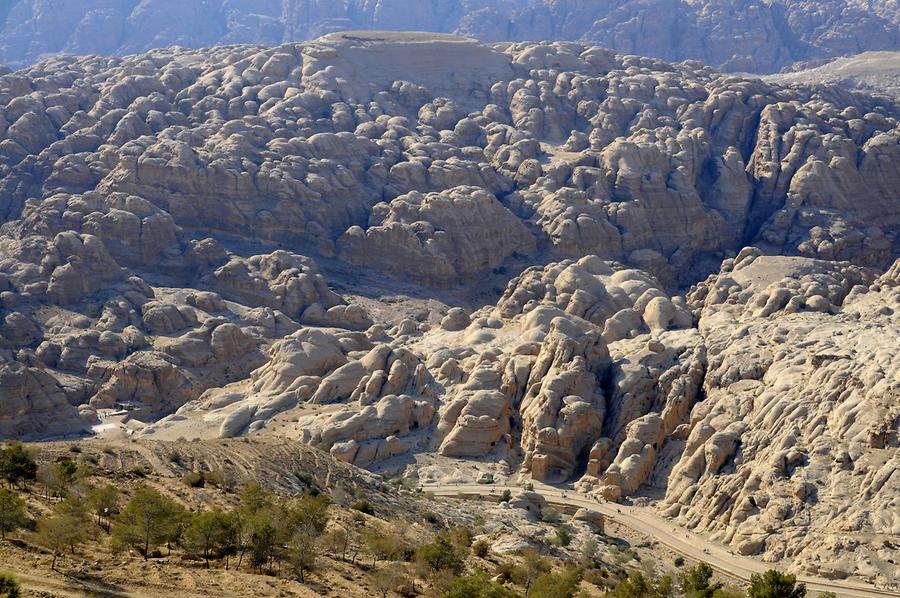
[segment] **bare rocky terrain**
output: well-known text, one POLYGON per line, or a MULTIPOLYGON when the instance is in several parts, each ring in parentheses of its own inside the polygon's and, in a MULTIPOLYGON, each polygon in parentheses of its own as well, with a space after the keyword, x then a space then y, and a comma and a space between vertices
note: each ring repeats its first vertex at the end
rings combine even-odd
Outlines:
POLYGON ((826 59, 869 51, 900 49, 900 10, 895 0, 430 0, 216 0, 204 2, 178 2, 171 0, 68 0, 62 4, 41 0, 10 0, 0 5, 0 62, 21 67, 58 52, 77 54, 132 54, 174 45, 197 47, 243 43, 279 44, 312 39, 330 33, 358 29, 427 31, 463 34, 486 42, 560 40, 607 46, 619 52, 653 56, 675 61, 697 59, 727 71, 776 72, 796 62, 826 59))
POLYGON ((861 54, 839 58, 817 66, 811 66, 767 77, 767 80, 783 84, 798 83, 809 85, 824 83, 841 85, 850 89, 891 96, 895 98, 900 97, 900 52, 883 51, 885 52, 866 52, 861 54))
POLYGON ((34 438, 92 433, 111 439, 292 439, 328 452, 335 459, 419 484, 485 479, 574 483, 579 493, 611 500, 650 502, 664 515, 748 554, 819 576, 883 582, 898 578, 900 373, 900 110, 894 100, 827 85, 782 84, 718 72, 697 62, 668 63, 574 42, 480 44, 449 35, 355 32, 272 48, 242 45, 202 50, 171 48, 128 57, 56 57, 0 78, 0 436, 34 438))

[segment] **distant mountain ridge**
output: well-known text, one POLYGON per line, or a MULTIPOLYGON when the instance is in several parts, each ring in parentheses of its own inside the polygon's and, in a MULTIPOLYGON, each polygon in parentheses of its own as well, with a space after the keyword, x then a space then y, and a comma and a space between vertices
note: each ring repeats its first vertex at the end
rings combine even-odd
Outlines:
POLYGON ((895 0, 362 0, 68 0, 62 4, 45 0, 8 0, 0 5, 0 63, 20 68, 55 53, 118 55, 140 53, 152 48, 176 45, 195 47, 242 43, 276 44, 314 38, 332 32, 358 29, 419 30, 465 34, 483 41, 576 40, 605 46, 620 52, 655 56, 675 61, 697 59, 727 71, 771 73, 797 61, 824 59, 867 51, 900 49, 900 8, 895 0))

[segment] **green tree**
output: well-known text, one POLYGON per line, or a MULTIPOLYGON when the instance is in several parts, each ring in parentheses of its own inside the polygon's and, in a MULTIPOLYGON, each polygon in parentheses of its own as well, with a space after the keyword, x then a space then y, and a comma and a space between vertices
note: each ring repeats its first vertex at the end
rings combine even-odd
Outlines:
POLYGON ((89 516, 87 506, 81 501, 75 498, 69 498, 55 505, 53 515, 38 522, 36 542, 49 550, 53 556, 51 568, 55 570, 57 559, 68 550, 74 555, 78 545, 82 544, 88 538, 88 529, 89 516))
POLYGON ((321 533, 310 523, 306 523, 295 529, 288 548, 288 559, 292 569, 299 577, 301 583, 305 583, 306 573, 314 569, 319 553, 319 540, 321 533))
POLYGON ((791 574, 785 574, 775 570, 770 569, 763 574, 752 574, 750 580, 750 586, 748 593, 748 598, 802 598, 806 596, 806 588, 804 583, 797 584, 796 577, 791 574))
POLYGON ((37 479, 43 484, 47 491, 46 496, 48 502, 55 496, 64 497, 69 496, 75 484, 85 477, 85 471, 69 458, 64 458, 54 463, 48 463, 42 464, 37 473, 37 479))
POLYGON ((245 557, 248 553, 251 558, 251 563, 259 567, 263 564, 267 563, 270 555, 274 549, 276 530, 274 523, 274 507, 272 495, 256 483, 250 483, 244 487, 241 494, 239 506, 230 513, 238 558, 236 567, 239 571, 245 557), (257 559, 264 559, 260 565, 256 563, 257 559), (271 536, 271 547, 268 540, 271 536))
POLYGON ((542 575, 550 571, 550 564, 544 559, 533 549, 528 549, 522 555, 522 563, 511 570, 511 580, 524 587, 527 596, 533 583, 542 575))
POLYGON ((416 552, 416 559, 422 568, 433 573, 446 570, 458 575, 464 570, 464 562, 463 557, 458 549, 446 534, 440 534, 433 543, 427 544, 419 548, 416 552))
POLYGON ((119 496, 119 490, 110 484, 105 485, 95 488, 88 494, 88 502, 92 511, 97 516, 97 525, 102 527, 103 518, 107 519, 105 529, 108 534, 110 530, 111 517, 116 514, 118 506, 119 496))
POLYGON ((459 577, 451 582, 448 591, 444 594, 444 598, 516 598, 517 593, 509 589, 498 583, 491 581, 484 572, 469 576, 459 577))
POLYGON ((0 572, 0 598, 21 598, 21 589, 18 580, 12 574, 4 572, 0 572))
POLYGON ((185 518, 184 508, 151 487, 144 485, 138 488, 117 518, 113 531, 114 545, 121 547, 129 546, 138 550, 146 560, 149 556, 152 550, 163 544, 170 544, 177 540, 181 532, 185 518))
POLYGON ((396 591, 405 586, 408 581, 406 573, 401 565, 397 563, 390 563, 375 571, 372 576, 372 580, 375 590, 382 598, 386 598, 391 591, 396 591))
POLYGON ((37 465, 31 452, 20 443, 14 443, 8 447, 0 450, 0 476, 12 486, 36 479, 37 465))
POLYGON ((658 584, 655 584, 649 579, 639 572, 634 572, 630 577, 620 584, 616 590, 608 595, 612 598, 667 598, 673 594, 672 582, 669 576, 663 577, 658 584))
POLYGON ((19 498, 17 494, 6 488, 0 488, 0 539, 5 539, 6 535, 13 532, 27 524, 27 519, 25 503, 19 498))
POLYGON ((339 525, 328 530, 323 539, 326 549, 330 551, 334 556, 340 555, 340 560, 345 562, 350 540, 350 536, 347 530, 343 526, 339 525))
POLYGON ((713 569, 708 563, 700 562, 695 566, 678 574, 678 577, 681 588, 687 598, 712 598, 716 591, 723 587, 723 583, 711 583, 713 575, 713 569))
POLYGON ((330 504, 330 499, 326 494, 312 495, 307 493, 283 509, 283 516, 278 519, 283 529, 286 539, 290 539, 299 528, 307 528, 314 531, 317 535, 321 535, 326 528, 329 520, 328 508, 330 504))
POLYGON ((563 547, 567 547, 572 542, 573 536, 568 526, 564 525, 559 525, 555 530, 554 536, 554 540, 556 544, 563 547))
POLYGON ((581 553, 584 560, 590 565, 592 565, 597 556, 599 549, 598 542, 593 538, 588 538, 582 546, 581 553))
POLYGON ((544 573, 537 578, 527 593, 528 598, 573 598, 578 590, 580 578, 576 570, 572 569, 559 574, 544 573))
POLYGON ((362 541, 365 552, 373 558, 373 567, 376 565, 378 560, 394 560, 400 557, 404 552, 406 548, 405 543, 400 535, 391 531, 386 531, 379 527, 372 526, 365 529, 362 534, 362 541))
POLYGON ((277 539, 278 531, 272 519, 270 518, 261 518, 256 521, 256 525, 253 527, 248 546, 252 564, 256 567, 258 571, 262 571, 263 567, 269 565, 274 557, 277 549, 277 539))
POLYGON ((257 512, 271 508, 273 504, 272 495, 256 483, 250 483, 244 487, 240 497, 240 509, 249 512, 257 512))
POLYGON ((253 511, 244 504, 230 514, 235 537, 235 541, 238 558, 236 569, 240 570, 245 556, 249 556, 251 563, 259 569, 268 562, 274 552, 276 542, 277 530, 274 523, 273 511, 268 507, 253 511))
POLYGON ((64 510, 57 514, 39 521, 37 531, 37 543, 49 550, 53 556, 51 569, 56 571, 56 564, 59 557, 63 556, 66 550, 70 550, 74 554, 76 547, 85 541, 87 536, 84 524, 84 519, 80 519, 73 511, 64 510))
POLYGON ((192 516, 184 536, 185 547, 192 553, 205 559, 206 568, 210 568, 210 560, 211 556, 222 557, 227 555, 233 547, 233 519, 219 510, 198 513, 192 516))

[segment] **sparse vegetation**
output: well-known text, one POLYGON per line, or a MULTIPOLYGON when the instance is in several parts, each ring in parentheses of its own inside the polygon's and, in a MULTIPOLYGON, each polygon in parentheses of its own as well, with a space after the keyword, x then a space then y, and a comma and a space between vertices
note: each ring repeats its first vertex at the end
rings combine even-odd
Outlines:
POLYGON ((374 515, 374 508, 367 500, 361 499, 354 502, 351 506, 351 508, 362 513, 369 515, 374 515))
POLYGON ((194 488, 200 488, 204 487, 206 482, 205 478, 203 474, 199 472, 190 472, 181 477, 182 483, 189 487, 194 488))
MULTIPOLYGON (((660 566, 621 542, 603 547, 593 535, 576 543, 573 525, 558 523, 543 538, 544 555, 531 548, 511 557, 491 552, 491 540, 474 536, 492 529, 487 516, 467 513, 468 526, 456 525, 453 512, 438 514, 428 511, 419 516, 434 526, 411 526, 390 518, 373 496, 356 489, 354 498, 343 490, 336 491, 340 504, 311 477, 307 476, 303 495, 276 495, 256 483, 245 484, 237 497, 218 485, 187 483, 188 477, 163 479, 147 475, 152 484, 121 473, 121 488, 107 478, 98 480, 93 471, 65 455, 34 468, 42 486, 39 494, 23 490, 21 474, 4 479, 12 488, 0 488, 0 536, 18 535, 45 549, 50 569, 63 571, 95 546, 105 546, 115 551, 126 551, 145 560, 174 555, 157 563, 164 570, 176 562, 191 563, 185 566, 263 574, 315 585, 340 563, 346 580, 361 583, 371 596, 432 596, 444 598, 572 598, 597 594, 582 590, 593 586, 611 598, 803 598, 806 589, 792 576, 773 571, 754 576, 749 593, 723 586, 707 563, 686 567, 683 557, 674 558, 674 566, 682 568, 676 579, 658 573, 660 566), (192 496, 210 504, 209 509, 189 502, 192 496)), ((13 450, 14 461, 25 463, 22 456, 34 457, 23 446, 13 450)), ((560 520, 554 509, 544 508, 543 519, 560 520)), ((0 575, 0 597, 18 595, 4 589, 5 578, 0 575)), ((91 455, 67 450, 81 461, 91 455)))
POLYGON ((748 592, 748 598, 803 598, 806 594, 806 589, 805 584, 797 583, 796 576, 789 574, 782 573, 776 570, 769 570, 762 574, 752 574, 750 581, 750 586, 748 592))
POLYGON ((473 554, 479 558, 484 558, 488 556, 490 552, 490 543, 484 540, 479 540, 472 545, 472 550, 473 554))
POLYGON ((19 583, 16 577, 11 574, 3 572, 0 572, 0 598, 20 598, 21 592, 19 583))
POLYGON ((560 573, 546 573, 537 578, 527 594, 529 598, 573 598, 578 590, 580 579, 580 573, 577 569, 571 568, 560 573))

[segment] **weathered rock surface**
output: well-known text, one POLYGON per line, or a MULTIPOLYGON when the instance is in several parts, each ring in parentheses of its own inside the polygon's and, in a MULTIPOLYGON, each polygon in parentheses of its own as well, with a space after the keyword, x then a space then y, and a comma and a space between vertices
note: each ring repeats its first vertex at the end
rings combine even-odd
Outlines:
POLYGON ((672 518, 763 558, 791 560, 798 567, 889 580, 896 559, 898 426, 900 238, 900 131, 896 104, 885 98, 851 93, 837 86, 789 87, 719 73, 696 63, 673 64, 574 43, 509 43, 488 47, 457 37, 364 33, 272 48, 233 46, 197 51, 174 48, 126 58, 57 58, 0 79, 0 436, 43 436, 84 431, 173 439, 257 435, 296 438, 360 466, 432 480, 571 480, 580 491, 617 500, 648 494, 672 518))
POLYGON ((534 251, 535 241, 522 222, 490 193, 477 187, 456 187, 446 192, 424 195, 415 191, 392 200, 389 204, 378 204, 373 207, 368 229, 364 231, 358 227, 350 228, 338 241, 341 259, 355 265, 367 267, 399 277, 410 278, 437 285, 454 285, 498 266, 513 253, 527 254, 534 251))

